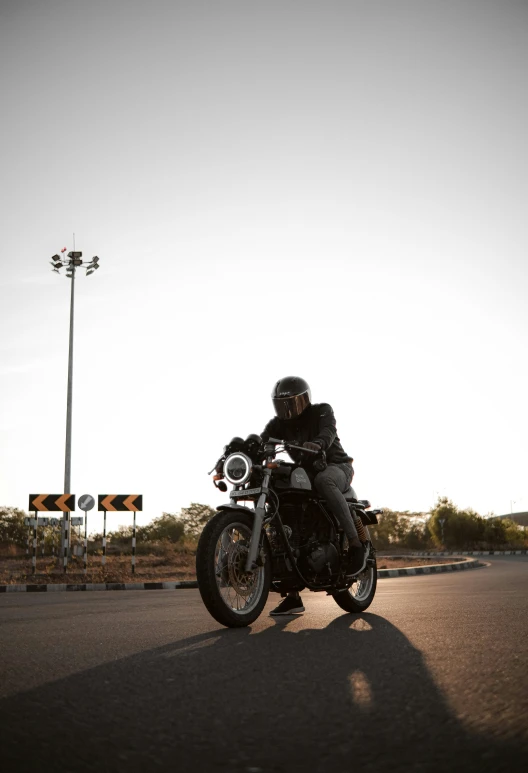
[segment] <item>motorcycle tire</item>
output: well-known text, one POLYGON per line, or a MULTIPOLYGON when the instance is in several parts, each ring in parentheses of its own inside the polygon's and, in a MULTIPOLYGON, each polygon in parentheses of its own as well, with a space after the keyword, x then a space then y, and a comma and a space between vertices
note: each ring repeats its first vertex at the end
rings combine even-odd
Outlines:
POLYGON ((196 556, 196 570, 199 590, 204 604, 212 617, 224 626, 233 628, 248 626, 259 617, 267 601, 271 582, 271 552, 267 538, 264 533, 260 556, 263 564, 250 574, 245 572, 245 559, 253 526, 254 519, 250 512, 221 511, 211 518, 206 525, 199 539, 196 556), (245 608, 238 608, 238 599, 246 599, 245 608), (242 539, 233 540, 234 535, 242 535, 242 539))
POLYGON ((340 607, 347 612, 352 613, 360 613, 365 611, 371 604, 375 595, 377 584, 377 567, 375 558, 373 564, 365 572, 358 576, 357 581, 354 582, 351 587, 346 590, 331 593, 333 598, 340 607))

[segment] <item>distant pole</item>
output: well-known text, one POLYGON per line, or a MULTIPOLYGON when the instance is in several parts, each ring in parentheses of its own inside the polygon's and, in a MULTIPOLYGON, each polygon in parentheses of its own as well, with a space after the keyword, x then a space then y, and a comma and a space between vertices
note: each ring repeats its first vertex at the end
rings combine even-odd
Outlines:
POLYGON ((87 572, 87 512, 85 512, 85 521, 84 542, 84 574, 88 573, 87 572))
POLYGON ((34 575, 36 572, 36 566, 37 544, 37 527, 38 519, 37 512, 34 512, 33 529, 33 543, 32 548, 33 546, 32 561, 32 574, 34 575))
POLYGON ((446 519, 444 518, 438 518, 441 528, 442 547, 445 548, 444 539, 444 524, 446 519))
POLYGON ((136 513, 134 510, 133 517, 133 525, 132 548, 132 573, 135 574, 136 551, 136 513))
POLYGON ((102 542, 102 565, 105 566, 106 562, 106 509, 104 512, 103 539, 102 542))
POLYGON ((65 513, 63 523, 64 532, 63 539, 63 572, 66 573, 67 571, 68 558, 69 536, 69 527, 70 523, 69 518, 69 513, 65 513))

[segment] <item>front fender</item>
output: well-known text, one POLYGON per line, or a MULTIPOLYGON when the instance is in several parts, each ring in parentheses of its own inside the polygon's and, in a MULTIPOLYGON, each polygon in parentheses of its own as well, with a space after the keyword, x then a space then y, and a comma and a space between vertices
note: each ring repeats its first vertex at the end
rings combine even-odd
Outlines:
MULTIPOLYGON (((246 571, 251 571, 257 567, 257 557, 263 529, 263 523, 265 512, 263 508, 257 507, 255 511, 251 511, 250 509, 240 505, 232 504, 220 505, 217 510, 223 512, 229 512, 238 513, 238 511, 243 511, 247 514, 252 513, 254 517, 254 523, 252 529, 252 533, 246 563, 246 571)), ((264 539, 267 541, 267 534, 264 539)))
POLYGON ((240 505, 226 504, 225 505, 221 505, 216 508, 219 511, 236 511, 241 510, 247 513, 255 513, 250 509, 240 505))

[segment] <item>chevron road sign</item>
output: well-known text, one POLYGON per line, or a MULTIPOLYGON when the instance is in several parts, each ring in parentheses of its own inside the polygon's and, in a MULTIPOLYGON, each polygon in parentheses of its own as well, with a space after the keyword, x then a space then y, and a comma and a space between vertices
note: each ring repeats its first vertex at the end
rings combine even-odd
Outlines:
POLYGON ((71 494, 31 494, 29 497, 29 503, 28 510, 33 511, 55 511, 70 512, 75 510, 75 495, 71 494))
POLYGON ((118 511, 133 511, 132 552, 132 573, 135 572, 136 531, 136 511, 142 511, 142 495, 116 495, 106 494, 104 495, 98 495, 98 511, 104 510, 102 564, 105 565, 106 561, 106 522, 107 512, 118 511))
MULTIPOLYGON (((75 494, 31 494, 29 497, 29 503, 28 510, 36 512, 62 511, 63 515, 62 523, 63 561, 64 573, 67 571, 70 524, 69 513, 75 510, 75 494)), ((33 573, 35 573, 36 537, 36 529, 34 535, 33 573)))
POLYGON ((98 510, 107 512, 116 511, 142 511, 142 495, 113 495, 106 494, 102 495, 98 495, 98 510))

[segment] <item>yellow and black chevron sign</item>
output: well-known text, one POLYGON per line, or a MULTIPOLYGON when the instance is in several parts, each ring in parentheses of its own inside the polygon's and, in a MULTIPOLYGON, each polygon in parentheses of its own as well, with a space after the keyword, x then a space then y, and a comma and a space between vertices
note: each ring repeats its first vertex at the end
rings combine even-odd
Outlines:
POLYGON ((117 495, 106 494, 102 495, 98 495, 98 509, 99 511, 103 510, 108 512, 113 511, 142 511, 142 495, 117 495))
POLYGON ((75 511, 75 494, 30 494, 28 511, 59 511, 68 512, 75 511))

